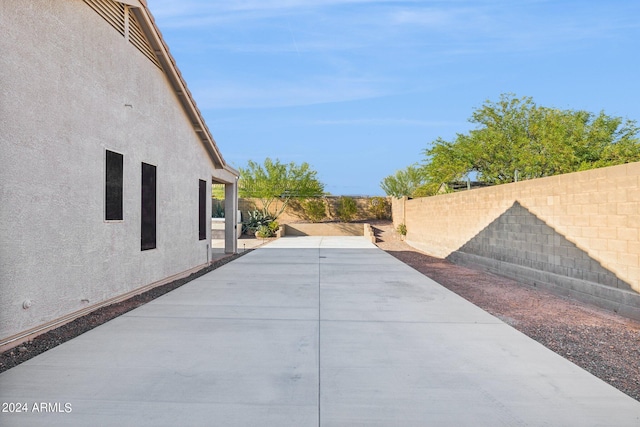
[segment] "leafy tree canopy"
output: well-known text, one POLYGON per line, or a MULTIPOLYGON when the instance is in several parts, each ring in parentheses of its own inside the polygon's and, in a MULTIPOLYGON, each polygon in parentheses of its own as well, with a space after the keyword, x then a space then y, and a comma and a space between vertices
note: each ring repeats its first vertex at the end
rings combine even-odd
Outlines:
POLYGON ((523 180, 631 162, 640 161, 640 130, 635 121, 606 115, 603 111, 597 115, 586 111, 560 110, 536 105, 530 97, 517 98, 512 94, 503 94, 498 102, 486 101, 482 107, 474 111, 469 121, 478 127, 467 134, 458 134, 452 142, 437 138, 425 152, 426 160, 424 171, 427 183, 446 183, 463 180, 471 173, 475 172, 479 181, 498 184, 514 181, 517 172, 523 180))
POLYGON ((225 185, 223 184, 218 184, 214 182, 212 185, 212 192, 211 194, 212 198, 221 200, 225 199, 225 185))
POLYGON ((395 175, 390 175, 386 177, 381 181, 380 186, 387 195, 399 198, 406 196, 413 197, 426 183, 423 168, 415 164, 409 166, 405 169, 396 171, 395 175))
POLYGON ((246 168, 240 168, 239 193, 240 197, 256 198, 260 199, 263 205, 263 214, 268 215, 273 215, 274 219, 283 213, 291 198, 305 198, 321 196, 324 190, 324 185, 317 178, 317 172, 311 169, 310 165, 306 162, 298 165, 293 162, 287 164, 281 163, 278 159, 274 160, 266 158, 262 165, 250 160, 246 168))

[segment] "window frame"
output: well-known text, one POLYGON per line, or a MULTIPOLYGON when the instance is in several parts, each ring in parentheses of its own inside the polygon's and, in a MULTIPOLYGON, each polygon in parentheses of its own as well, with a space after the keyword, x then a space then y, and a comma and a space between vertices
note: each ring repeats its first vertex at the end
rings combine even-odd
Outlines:
POLYGON ((104 206, 103 217, 105 222, 124 222, 124 154, 106 148, 104 157, 105 161, 104 180, 104 206), (119 157, 120 162, 119 171, 115 171, 110 166, 109 157, 119 157), (120 214, 113 215, 114 209, 111 205, 115 199, 116 206, 115 212, 120 214), (116 190, 114 196, 114 182, 119 185, 119 191, 116 190), (114 180, 114 174, 117 175, 114 180))
POLYGON ((141 230, 140 234, 141 240, 141 251, 151 250, 157 248, 157 166, 143 162, 141 164, 141 187, 140 191, 141 197, 141 230))
POLYGON ((198 233, 199 241, 206 240, 207 238, 207 220, 207 190, 207 181, 205 180, 199 179, 198 192, 198 226, 199 231, 198 233))

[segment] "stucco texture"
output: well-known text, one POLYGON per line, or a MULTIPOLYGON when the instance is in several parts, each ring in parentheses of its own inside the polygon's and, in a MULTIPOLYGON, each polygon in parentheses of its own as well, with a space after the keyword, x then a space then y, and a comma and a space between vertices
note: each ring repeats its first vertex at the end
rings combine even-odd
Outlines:
POLYGON ((198 240, 198 179, 211 183, 213 164, 161 70, 143 55, 81 0, 44 0, 36 2, 0 1, 0 26, 4 30, 0 42, 0 135, 2 166, 0 170, 1 193, 0 216, 0 339, 37 326, 67 314, 206 263, 209 257, 209 239, 198 240), (140 251, 141 162, 157 166, 157 249, 140 251), (105 149, 124 154, 124 220, 108 222, 104 220, 105 149), (27 310, 22 306, 27 299, 33 303, 27 310))

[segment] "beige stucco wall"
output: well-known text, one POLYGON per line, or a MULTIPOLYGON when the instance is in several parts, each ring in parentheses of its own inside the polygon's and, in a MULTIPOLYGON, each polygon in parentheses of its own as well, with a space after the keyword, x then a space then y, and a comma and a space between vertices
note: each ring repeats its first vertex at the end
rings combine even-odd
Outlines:
MULTIPOLYGON (((282 224, 308 221, 304 214, 304 211, 301 205, 302 202, 294 198, 278 218, 278 222, 282 224)), ((371 213, 370 202, 372 198, 368 197, 353 197, 357 206, 357 212, 352 221, 362 221, 375 219, 373 214, 371 213)), ((333 221, 338 220, 337 213, 337 207, 340 196, 327 196, 322 198, 326 205, 326 217, 323 221, 333 221)), ((239 208, 242 212, 242 217, 247 219, 247 212, 254 209, 260 209, 264 206, 259 199, 251 198, 241 198, 239 201, 239 208)), ((389 198, 384 198, 387 217, 391 217, 391 202, 389 198)), ((270 211, 275 212, 276 207, 274 203, 270 211)))
POLYGON ((207 263, 209 255, 208 239, 198 241, 198 178, 211 183, 213 165, 161 71, 92 10, 80 0, 43 0, 36 2, 0 1, 0 71, 0 160, 0 339, 51 321, 64 315, 207 263), (140 220, 141 162, 157 165, 157 250, 140 251, 140 220), (106 149, 124 154, 124 221, 104 222, 105 154, 106 149), (23 301, 32 300, 31 308, 23 309, 23 301))
MULTIPOLYGON (((406 201, 404 207, 408 232, 406 241, 434 256, 446 257, 464 246, 517 202, 546 225, 615 275, 636 291, 640 292, 640 208, 640 162, 617 166, 527 181, 406 201)), ((402 200, 395 199, 394 214, 402 211, 402 200)))

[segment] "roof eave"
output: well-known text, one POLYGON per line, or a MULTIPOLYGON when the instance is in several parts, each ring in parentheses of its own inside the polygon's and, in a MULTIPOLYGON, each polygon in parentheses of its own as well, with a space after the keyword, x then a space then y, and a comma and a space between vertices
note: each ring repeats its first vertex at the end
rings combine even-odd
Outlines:
MULTIPOLYGON (((175 60, 171 54, 167 45, 163 38, 159 29, 155 23, 154 19, 147 6, 145 0, 139 0, 140 7, 133 10, 151 44, 158 59, 171 85, 185 112, 189 118, 194 130, 206 148, 216 168, 226 168, 228 167, 214 139, 203 118, 201 113, 178 68, 175 60)), ((129 1, 137 3, 135 0, 129 0, 129 1)))

